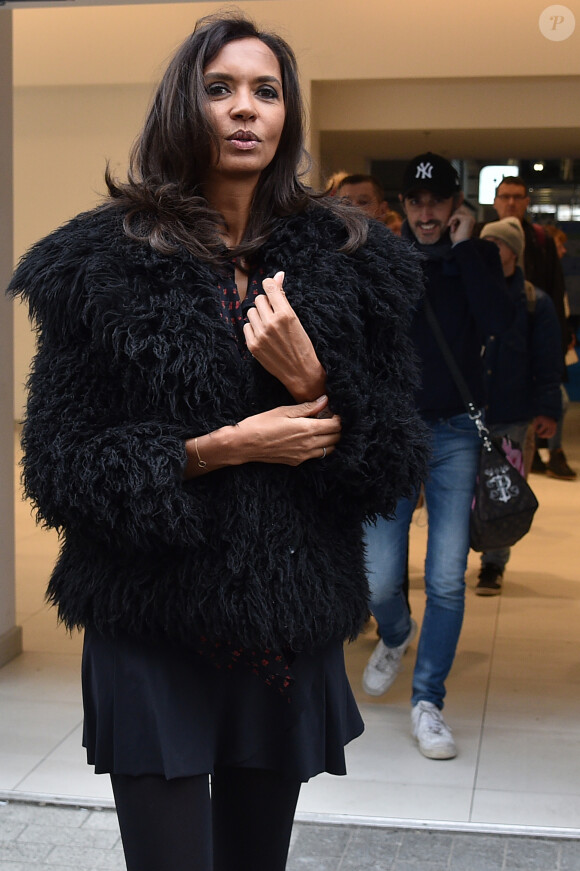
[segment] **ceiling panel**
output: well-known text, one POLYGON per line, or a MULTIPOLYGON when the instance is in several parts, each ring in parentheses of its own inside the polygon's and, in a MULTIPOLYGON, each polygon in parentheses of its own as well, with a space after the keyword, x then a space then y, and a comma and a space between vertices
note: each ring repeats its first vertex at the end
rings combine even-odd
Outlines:
POLYGON ((545 159, 567 157, 580 158, 580 128, 557 128, 553 129, 513 129, 441 130, 425 132, 413 130, 320 131, 320 163, 326 173, 353 167, 358 171, 367 160, 404 160, 424 151, 430 150, 451 158, 455 158, 502 162, 513 156, 524 159, 545 159))

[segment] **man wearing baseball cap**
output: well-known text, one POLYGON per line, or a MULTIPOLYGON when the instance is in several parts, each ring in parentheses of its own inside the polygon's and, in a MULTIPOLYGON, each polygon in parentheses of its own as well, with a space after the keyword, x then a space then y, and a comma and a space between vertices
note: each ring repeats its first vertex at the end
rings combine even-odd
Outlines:
MULTIPOLYGON (((511 326, 499 337, 493 337, 486 343, 484 361, 486 389, 486 422, 493 436, 507 436, 523 448, 526 444, 529 426, 541 438, 552 438, 562 411, 560 387, 561 374, 560 326, 554 304, 550 297, 523 277, 525 237, 518 217, 511 216, 482 226, 480 237, 494 242, 498 247, 508 290, 516 306, 516 314, 511 326)), ((510 557, 510 547, 483 553, 476 594, 488 596, 500 594, 505 567, 510 557)), ((526 458, 526 474, 531 464, 531 456, 526 458)))
MULTIPOLYGON (((423 305, 415 313, 411 333, 420 362, 421 382, 415 401, 431 433, 431 457, 424 487, 429 523, 429 531, 425 569, 426 605, 413 675, 411 725, 421 753, 431 759, 450 759, 458 753, 451 731, 442 715, 446 679, 453 662, 463 620, 467 558, 469 550, 469 517, 481 444, 474 421, 469 417, 427 319, 423 305)), ((515 308, 507 293, 497 247, 488 241, 471 238, 475 218, 467 209, 457 211, 464 200, 456 170, 446 158, 429 152, 413 158, 405 169, 400 200, 406 217, 401 235, 424 255, 425 295, 476 403, 484 405, 484 390, 480 352, 488 335, 498 335, 510 324, 515 308)), ((390 687, 400 669, 402 656, 417 630, 403 594, 409 529, 417 498, 400 500, 393 519, 379 518, 376 524, 367 526, 367 548, 372 611, 378 623, 380 639, 365 670, 362 685, 370 695, 381 695, 390 687)))

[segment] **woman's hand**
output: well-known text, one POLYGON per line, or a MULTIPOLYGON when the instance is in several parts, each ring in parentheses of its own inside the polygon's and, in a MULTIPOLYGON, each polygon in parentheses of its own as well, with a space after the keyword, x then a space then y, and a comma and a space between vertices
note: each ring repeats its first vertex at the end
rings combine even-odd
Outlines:
POLYGON ((244 326, 244 333, 248 349, 261 365, 284 385, 295 399, 300 402, 320 395, 325 391, 326 373, 319 360, 309 337, 287 299, 283 288, 284 272, 279 272, 272 278, 267 278, 262 282, 265 294, 256 297, 255 306, 248 310, 248 322, 244 326))
POLYGON ((224 427, 186 442, 187 464, 184 476, 190 478, 227 466, 251 462, 274 463, 297 466, 309 459, 323 459, 333 451, 341 436, 341 421, 337 414, 323 419, 316 417, 327 407, 328 398, 322 395, 319 399, 292 406, 283 406, 245 418, 236 425, 224 427))
POLYGON ((302 403, 294 406, 283 406, 242 420, 237 427, 238 432, 237 445, 242 455, 240 462, 255 462, 280 463, 296 466, 309 459, 322 459, 333 451, 340 438, 341 428, 340 418, 337 414, 327 418, 316 418, 327 407, 328 399, 324 396, 316 400, 302 403))

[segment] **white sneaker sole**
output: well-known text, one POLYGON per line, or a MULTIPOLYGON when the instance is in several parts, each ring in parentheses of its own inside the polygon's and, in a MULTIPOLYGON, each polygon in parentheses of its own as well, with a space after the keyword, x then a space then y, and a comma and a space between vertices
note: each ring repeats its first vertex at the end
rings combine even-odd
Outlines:
POLYGON ((418 747, 423 756, 430 759, 442 760, 455 758, 457 755, 457 751, 456 747, 447 746, 447 748, 443 747, 437 748, 424 748, 416 738, 418 747))

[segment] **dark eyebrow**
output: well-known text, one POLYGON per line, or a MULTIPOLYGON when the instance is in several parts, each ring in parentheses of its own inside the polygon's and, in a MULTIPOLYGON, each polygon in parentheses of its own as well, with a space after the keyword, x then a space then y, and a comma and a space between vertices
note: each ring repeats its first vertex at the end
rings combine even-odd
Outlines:
MULTIPOLYGON (((204 73, 204 79, 212 79, 229 82, 234 81, 234 76, 226 73, 214 72, 204 73)), ((270 83, 275 83, 280 87, 282 86, 280 81, 277 77, 265 75, 256 77, 254 82, 259 84, 270 83)))

